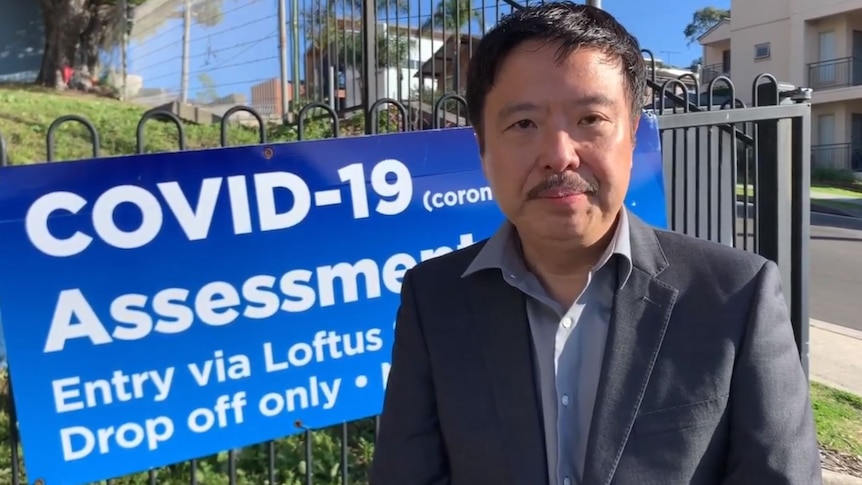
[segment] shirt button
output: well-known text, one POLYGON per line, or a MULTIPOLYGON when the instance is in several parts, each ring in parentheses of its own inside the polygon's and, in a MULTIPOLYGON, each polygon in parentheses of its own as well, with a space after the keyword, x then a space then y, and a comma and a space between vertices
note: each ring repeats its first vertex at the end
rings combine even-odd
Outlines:
POLYGON ((568 317, 565 317, 561 322, 564 328, 570 328, 572 324, 572 319, 568 317))
POLYGON ((569 477, 565 477, 564 480, 564 485, 571 485, 572 482, 570 478, 569 477))
POLYGON ((569 396, 567 395, 563 395, 561 401, 563 405, 564 406, 568 406, 569 402, 569 396))

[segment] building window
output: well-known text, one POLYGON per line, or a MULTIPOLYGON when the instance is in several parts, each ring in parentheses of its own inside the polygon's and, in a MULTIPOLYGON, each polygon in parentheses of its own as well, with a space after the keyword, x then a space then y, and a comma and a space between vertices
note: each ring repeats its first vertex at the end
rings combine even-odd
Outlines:
POLYGON ((761 44, 755 45, 755 54, 754 56, 755 60, 766 59, 770 57, 770 43, 765 43, 761 44))

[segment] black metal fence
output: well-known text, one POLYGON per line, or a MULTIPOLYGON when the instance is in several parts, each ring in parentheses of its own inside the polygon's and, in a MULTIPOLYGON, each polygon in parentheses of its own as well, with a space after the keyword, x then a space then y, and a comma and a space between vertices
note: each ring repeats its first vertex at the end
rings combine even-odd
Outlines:
MULTIPOLYGON (((656 84, 654 64, 650 98, 644 108, 657 114, 665 168, 668 220, 672 230, 759 253, 779 263, 801 359, 807 370, 808 314, 808 269, 810 157, 810 105, 785 99, 775 78, 765 73, 752 82, 750 107, 740 101, 741 91, 725 76, 714 77, 706 87, 691 79, 702 102, 693 102, 681 79, 656 84)), ((282 439, 108 481, 117 485, 238 485, 363 484, 373 450, 375 419, 371 418, 320 430, 297 429, 298 434, 282 439)), ((291 140, 463 125, 468 122, 461 86, 461 62, 456 62, 447 89, 434 88, 437 97, 427 106, 416 109, 409 98, 378 97, 368 80, 377 78, 377 61, 369 60, 378 50, 374 36, 366 33, 364 87, 360 110, 343 110, 324 99, 311 100, 299 112, 296 127, 261 124, 255 139, 262 144, 291 140)), ((26 477, 17 431, 11 384, 7 380, 0 389, 0 483, 40 483, 37 477, 26 477)), ((145 126, 166 121, 176 126, 178 150, 190 148, 182 121, 170 112, 151 112, 141 119, 136 134, 137 153, 146 151, 145 126)), ((46 134, 47 161, 55 160, 58 129, 68 123, 84 124, 93 139, 92 156, 100 156, 100 142, 95 125, 85 118, 71 114, 54 122, 46 134)), ((230 117, 242 113, 261 121, 259 114, 249 107, 235 107, 221 120, 220 143, 226 146, 232 134, 249 128, 228 123, 230 117)), ((0 132, 0 159, 5 165, 16 146, 5 143, 0 132)), ((373 18, 378 14, 373 2, 365 1, 363 12, 373 18)))
MULTIPOLYGON (((658 116, 665 169, 670 229, 759 253, 778 262, 786 289, 801 358, 807 367, 808 276, 808 203, 810 140, 810 106, 806 104, 779 104, 780 94, 774 78, 763 74, 754 85, 754 106, 746 107, 739 102, 716 107, 712 101, 703 106, 689 103, 672 92, 676 80, 653 86, 653 110, 658 116)), ((373 419, 341 425, 329 430, 306 430, 300 435, 136 475, 109 481, 115 484, 272 484, 309 484, 362 483, 372 452, 375 426, 373 419)), ((9 445, 9 480, 3 483, 28 483, 22 465, 10 387, 0 408, 5 414, 0 421, 0 433, 9 445)), ((406 106, 394 100, 380 100, 367 113, 378 122, 365 122, 366 133, 374 134, 384 125, 396 131, 408 130, 406 106), (387 106, 393 109, 381 112, 387 106)), ((53 159, 57 129, 66 122, 84 123, 94 140, 93 155, 99 156, 98 134, 93 124, 84 118, 72 115, 57 120, 48 130, 46 144, 49 162, 53 159)), ((172 113, 153 113, 146 114, 137 128, 137 147, 143 152, 145 124, 162 118, 173 123, 178 131, 177 147, 186 148, 182 122, 172 113)), ((340 134, 337 114, 326 105, 310 104, 303 109, 298 129, 299 139, 306 139, 311 122, 304 121, 313 110, 328 112, 333 133, 340 134)), ((711 84, 708 99, 719 82, 733 91, 734 87, 728 78, 716 78, 711 84)), ((221 142, 226 145, 230 128, 226 118, 221 125, 221 142)), ((259 143, 269 143, 266 129, 259 130, 259 143)), ((250 108, 236 107, 234 111, 255 114, 250 108)), ((451 97, 464 102, 458 94, 451 97)))

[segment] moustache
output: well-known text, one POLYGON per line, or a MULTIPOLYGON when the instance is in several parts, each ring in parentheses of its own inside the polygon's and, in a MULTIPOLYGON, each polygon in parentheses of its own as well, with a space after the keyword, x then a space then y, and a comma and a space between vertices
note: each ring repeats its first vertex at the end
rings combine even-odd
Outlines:
POLYGON ((530 190, 527 195, 528 200, 540 198, 545 191, 559 189, 566 189, 587 194, 596 194, 599 188, 598 185, 590 182, 581 177, 569 172, 555 174, 545 179, 530 190))

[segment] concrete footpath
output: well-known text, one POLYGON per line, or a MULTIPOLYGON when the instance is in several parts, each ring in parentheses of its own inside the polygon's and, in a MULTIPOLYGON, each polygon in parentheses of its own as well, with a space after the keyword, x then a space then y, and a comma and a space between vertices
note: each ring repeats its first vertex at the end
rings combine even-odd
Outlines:
POLYGON ((810 376, 812 380, 858 395, 862 397, 862 332, 837 325, 811 319, 810 324, 809 349, 810 376))
MULTIPOLYGON (((811 318, 810 323, 809 348, 809 364, 811 380, 858 395, 862 397, 862 332, 850 329, 811 318)), ((823 485, 862 485, 862 479, 823 470, 823 485)))

